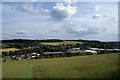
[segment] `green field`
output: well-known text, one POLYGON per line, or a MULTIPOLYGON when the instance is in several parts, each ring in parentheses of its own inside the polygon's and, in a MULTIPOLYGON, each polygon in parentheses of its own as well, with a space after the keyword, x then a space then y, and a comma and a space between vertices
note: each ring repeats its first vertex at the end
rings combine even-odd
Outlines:
POLYGON ((18 61, 12 60, 8 57, 5 58, 8 59, 10 60, 3 62, 2 68, 3 66, 3 74, 2 72, 3 78, 113 78, 117 77, 118 73, 118 57, 117 53, 112 53, 114 54, 105 54, 97 55, 81 56, 67 57, 63 58, 59 58, 43 59, 26 60, 18 61))
POLYGON ((55 45, 66 44, 64 45, 69 44, 76 44, 77 43, 82 44, 83 42, 70 41, 64 41, 62 42, 41 42, 41 44, 46 45, 55 45))
POLYGON ((3 43, 1 44, 0 45, 1 46, 3 47, 1 48, 9 48, 8 44, 15 44, 13 43, 3 43))

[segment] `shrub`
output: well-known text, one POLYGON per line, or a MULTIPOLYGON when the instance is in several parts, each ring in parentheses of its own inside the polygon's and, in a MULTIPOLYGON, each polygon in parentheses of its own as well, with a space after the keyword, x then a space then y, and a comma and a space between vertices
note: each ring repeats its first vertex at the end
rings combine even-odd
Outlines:
POLYGON ((60 55, 53 55, 56 57, 60 57, 60 55))
POLYGON ((50 58, 50 55, 46 55, 45 58, 50 58))

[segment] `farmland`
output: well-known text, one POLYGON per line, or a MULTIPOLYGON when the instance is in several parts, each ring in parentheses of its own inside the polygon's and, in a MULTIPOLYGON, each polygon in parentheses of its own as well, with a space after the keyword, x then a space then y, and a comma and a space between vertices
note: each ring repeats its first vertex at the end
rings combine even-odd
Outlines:
POLYGON ((105 54, 97 55, 81 56, 67 57, 59 58, 41 59, 26 60, 20 61, 16 61, 9 58, 11 57, 7 56, 5 57, 7 61, 2 63, 4 64, 2 65, 3 69, 2 69, 3 71, 2 76, 3 74, 3 78, 114 78, 118 76, 118 57, 117 53, 113 53, 111 54, 105 54))
POLYGON ((14 51, 16 51, 20 49, 12 48, 5 48, 7 49, 0 49, 1 50, 2 50, 2 52, 14 51))
POLYGON ((42 45, 55 45, 66 44, 64 45, 69 44, 76 44, 77 43, 82 44, 83 42, 70 41, 65 41, 61 42, 41 42, 42 45))

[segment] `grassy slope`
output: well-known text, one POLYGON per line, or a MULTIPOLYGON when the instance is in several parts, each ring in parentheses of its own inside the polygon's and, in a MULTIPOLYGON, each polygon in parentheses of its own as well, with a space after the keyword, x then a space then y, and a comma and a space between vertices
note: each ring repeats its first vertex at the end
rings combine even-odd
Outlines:
POLYGON ((3 78, 36 78, 105 78, 116 77, 118 73, 117 74, 118 69, 117 54, 102 54, 104 55, 100 55, 84 56, 79 56, 71 57, 61 58, 43 59, 32 60, 16 61, 8 61, 3 63, 3 78))
POLYGON ((82 42, 69 41, 65 41, 63 42, 41 42, 41 44, 46 45, 54 45, 67 44, 74 44, 78 43, 82 44, 82 42))

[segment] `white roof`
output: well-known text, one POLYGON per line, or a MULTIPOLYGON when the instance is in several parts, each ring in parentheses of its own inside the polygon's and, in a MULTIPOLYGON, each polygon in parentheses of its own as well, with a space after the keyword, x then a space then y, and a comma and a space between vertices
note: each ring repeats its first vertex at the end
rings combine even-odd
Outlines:
POLYGON ((71 48, 74 49, 81 49, 79 48, 71 48))
POLYGON ((37 53, 33 53, 31 54, 35 54, 37 53))
POLYGON ((104 49, 98 49, 101 50, 106 50, 104 49))
POLYGON ((100 48, 88 48, 94 50, 98 50, 100 48))
POLYGON ((36 54, 39 56, 41 54, 36 54))
POLYGON ((92 50, 86 50, 84 51, 91 52, 92 52, 92 50))
POLYGON ((36 56, 31 56, 34 57, 36 56))

